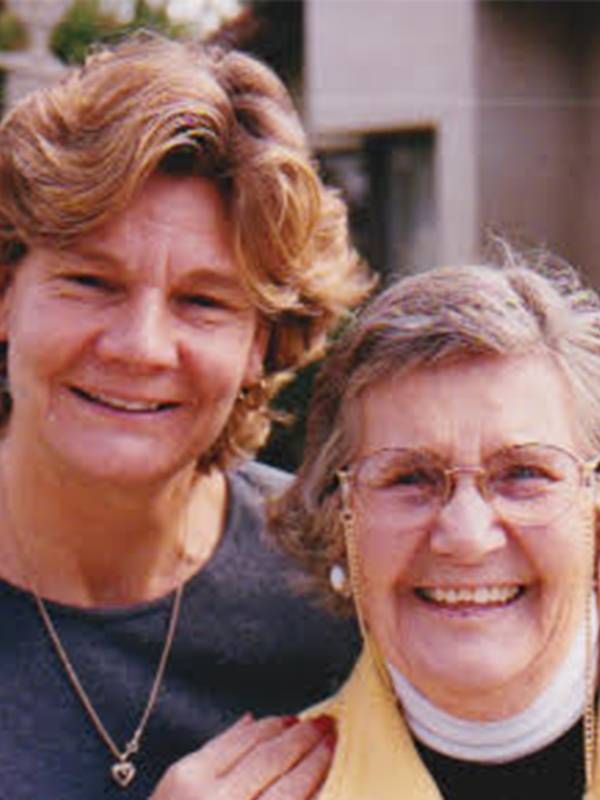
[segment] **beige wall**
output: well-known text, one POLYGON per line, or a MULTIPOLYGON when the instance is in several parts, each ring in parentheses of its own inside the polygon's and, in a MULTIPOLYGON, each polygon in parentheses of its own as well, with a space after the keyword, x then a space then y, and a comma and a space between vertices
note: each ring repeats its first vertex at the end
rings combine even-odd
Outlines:
POLYGON ((51 31, 69 4, 71 0, 8 0, 7 5, 16 12, 27 26, 29 38, 29 47, 27 51, 11 53, 0 52, 0 69, 7 70, 7 79, 5 87, 5 106, 9 108, 30 92, 40 87, 54 83, 63 73, 65 68, 48 50, 48 39, 51 31))
POLYGON ((384 130, 396 131, 429 126, 436 132, 435 192, 438 235, 437 260, 457 261, 476 256, 490 228, 526 244, 546 245, 590 273, 600 286, 600 221, 598 215, 600 184, 600 2, 557 0, 484 0, 306 0, 306 109, 308 125, 317 143, 323 136, 384 130))
POLYGON ((476 169, 477 159, 475 129, 476 115, 474 61, 475 4, 468 0, 306 0, 305 110, 307 123, 316 142, 333 134, 432 128, 436 131, 436 208, 438 232, 437 261, 454 261, 472 258, 478 245, 476 202, 476 169))
POLYGON ((575 235, 576 257, 587 270, 593 273, 595 285, 600 286, 600 4, 589 4, 586 8, 582 24, 586 34, 585 43, 583 48, 582 81, 586 96, 580 114, 581 133, 578 138, 581 157, 580 169, 581 179, 579 187, 581 198, 575 221, 575 235))
POLYGON ((583 47, 587 35, 581 18, 582 4, 554 2, 485 2, 478 5, 477 57, 480 100, 479 137, 480 164, 479 221, 482 232, 489 226, 527 244, 544 244, 572 261, 580 261, 584 256, 583 237, 579 229, 585 203, 581 182, 589 164, 584 149, 587 90, 582 79, 583 47))

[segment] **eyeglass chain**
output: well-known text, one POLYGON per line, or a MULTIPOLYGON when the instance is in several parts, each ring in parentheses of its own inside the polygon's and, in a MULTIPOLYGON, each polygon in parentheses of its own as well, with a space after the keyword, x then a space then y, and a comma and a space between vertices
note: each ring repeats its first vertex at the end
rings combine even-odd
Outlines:
POLYGON ((351 504, 349 479, 346 470, 339 470, 337 475, 340 486, 341 498, 341 518, 347 559, 349 588, 354 604, 360 631, 365 644, 369 649, 372 660, 379 674, 384 686, 393 691, 391 680, 387 669, 369 633, 363 611, 364 605, 359 554, 356 539, 354 514, 351 504))
POLYGON ((596 520, 595 485, 594 480, 595 470, 589 476, 592 500, 592 507, 589 524, 587 530, 587 549, 589 554, 590 572, 591 598, 586 598, 585 613, 586 656, 585 687, 585 706, 583 722, 583 738, 585 785, 584 800, 592 799, 592 785, 595 777, 597 738, 598 734, 596 712, 596 677, 597 671, 594 662, 596 650, 594 645, 591 602, 597 602, 598 585, 597 574, 596 520))
MULTIPOLYGON (((595 648, 594 644, 591 602, 597 602, 598 585, 596 562, 597 557, 596 546, 595 513, 591 513, 587 530, 587 549, 590 554, 590 570, 591 600, 586 596, 584 615, 586 656, 585 681, 585 705, 583 719, 583 745, 585 788, 582 800, 596 800, 591 793, 595 774, 596 751, 598 738, 596 711, 596 671, 594 663, 595 648)), ((339 470, 338 477, 341 493, 341 519, 348 563, 349 581, 359 624, 363 639, 372 651, 371 640, 362 611, 362 591, 361 587, 359 558, 355 534, 355 520, 351 505, 348 475, 345 470, 339 470)), ((386 685, 391 687, 389 675, 382 663, 378 653, 372 652, 373 660, 386 685)))

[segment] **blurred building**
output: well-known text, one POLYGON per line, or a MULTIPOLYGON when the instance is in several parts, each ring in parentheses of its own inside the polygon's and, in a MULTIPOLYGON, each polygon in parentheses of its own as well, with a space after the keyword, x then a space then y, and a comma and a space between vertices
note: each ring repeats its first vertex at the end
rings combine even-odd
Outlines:
POLYGON ((360 237, 367 243, 372 260, 384 273, 435 263, 477 259, 488 231, 501 233, 526 245, 545 245, 587 270, 600 284, 600 227, 595 199, 600 189, 600 2, 436 0, 305 0, 305 117, 315 143, 322 149, 328 170, 340 180, 353 204, 360 237))
MULTIPOLYGON (((302 105, 304 118, 328 178, 341 186, 351 205, 356 242, 383 274, 438 263, 476 259, 489 232, 502 234, 525 245, 545 245, 593 274, 600 285, 600 225, 596 221, 596 193, 600 184, 600 0, 353 0, 282 0, 270 3, 280 17, 286 8, 302 52, 302 76, 290 77, 302 105)), ((52 81, 63 68, 47 51, 48 34, 71 0, 6 0, 26 21, 32 34, 27 53, 0 53, 0 67, 9 70, 5 96, 8 105, 35 85, 52 81)), ((295 46, 279 30, 273 37, 290 52, 295 46)), ((185 0, 215 7, 233 0, 185 0)))
MULTIPOLYGON (((25 24, 29 37, 29 45, 24 52, 0 52, 0 69, 5 73, 4 106, 8 109, 19 99, 33 89, 53 83, 65 70, 65 66, 48 50, 48 43, 53 29, 74 0, 0 0, 1 5, 14 11, 25 24)), ((239 0, 148 0, 149 6, 166 4, 172 19, 185 22, 191 32, 200 34, 218 27, 220 22, 239 10, 239 0)), ((131 18, 136 0, 102 0, 101 9, 123 22, 131 18)))
POLYGON ((3 5, 14 11, 26 25, 29 42, 27 49, 21 52, 0 52, 0 69, 5 75, 3 91, 4 107, 9 108, 19 99, 34 89, 51 83, 61 75, 65 68, 48 50, 48 39, 53 28, 68 6, 71 0, 10 0, 3 5))

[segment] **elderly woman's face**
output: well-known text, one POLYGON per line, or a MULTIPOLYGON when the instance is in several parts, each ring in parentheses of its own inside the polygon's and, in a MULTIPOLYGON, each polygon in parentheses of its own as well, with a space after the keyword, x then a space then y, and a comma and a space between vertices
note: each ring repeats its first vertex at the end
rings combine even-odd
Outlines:
POLYGON ((14 403, 8 429, 30 461, 38 457, 48 466, 64 464, 82 474, 129 483, 153 481, 190 465, 215 442, 229 415, 241 386, 259 377, 264 343, 256 312, 241 284, 232 248, 231 231, 221 195, 213 183, 200 177, 182 178, 160 175, 152 176, 126 211, 103 227, 81 238, 68 252, 34 247, 20 266, 3 302, 3 333, 9 343, 9 376, 14 403))
MULTIPOLYGON (((584 597, 589 590, 591 491, 576 484, 575 499, 556 516, 535 512, 523 521, 513 512, 511 496, 504 506, 483 498, 476 473, 466 470, 456 474, 448 501, 429 516, 413 506, 390 506, 376 490, 357 487, 352 494, 361 564, 364 607, 368 624, 385 657, 438 706, 459 716, 483 719, 502 718, 526 707, 550 678, 565 655, 584 616, 584 597)), ((572 406, 564 381, 553 364, 538 355, 512 359, 482 358, 383 380, 365 393, 359 405, 360 457, 387 448, 427 449, 446 467, 478 467, 506 447, 534 442, 578 452, 572 406)), ((501 480, 518 481, 516 492, 526 493, 537 477, 526 463, 501 480)), ((423 479, 418 466, 403 478, 408 493, 423 479)))

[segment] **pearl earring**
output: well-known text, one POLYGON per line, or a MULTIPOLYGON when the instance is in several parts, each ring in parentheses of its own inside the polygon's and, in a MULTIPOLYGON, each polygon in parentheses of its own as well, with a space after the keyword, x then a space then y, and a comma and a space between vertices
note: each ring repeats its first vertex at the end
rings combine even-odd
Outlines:
POLYGON ((351 589, 349 584, 348 575, 345 567, 338 563, 336 563, 331 566, 329 573, 329 580, 332 590, 343 597, 350 597, 351 593, 351 589))

